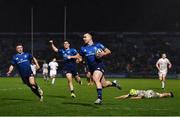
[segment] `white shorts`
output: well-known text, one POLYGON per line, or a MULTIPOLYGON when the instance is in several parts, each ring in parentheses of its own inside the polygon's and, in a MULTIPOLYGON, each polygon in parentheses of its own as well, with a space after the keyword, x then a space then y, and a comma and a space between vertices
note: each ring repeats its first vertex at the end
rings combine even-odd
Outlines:
POLYGON ((160 76, 158 77, 166 77, 167 73, 167 71, 159 71, 158 75, 160 76))
POLYGON ((43 75, 48 74, 48 70, 46 69, 43 70, 43 75))
POLYGON ((50 70, 50 77, 55 77, 57 75, 57 71, 53 70, 50 70))

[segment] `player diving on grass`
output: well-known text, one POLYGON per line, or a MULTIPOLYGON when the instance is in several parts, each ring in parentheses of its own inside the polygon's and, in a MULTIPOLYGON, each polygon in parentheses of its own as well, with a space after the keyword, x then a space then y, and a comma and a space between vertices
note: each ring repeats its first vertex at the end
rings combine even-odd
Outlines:
POLYGON ((40 98, 40 101, 43 101, 43 92, 37 84, 31 68, 31 61, 33 60, 36 66, 36 69, 39 69, 40 68, 38 63, 35 57, 34 57, 29 53, 27 53, 23 52, 23 48, 22 44, 17 44, 16 47, 17 54, 13 56, 12 62, 9 68, 9 71, 7 73, 8 77, 10 75, 14 68, 14 66, 16 66, 18 70, 22 80, 25 84, 31 88, 32 92, 40 98))
POLYGON ((119 89, 121 89, 120 85, 114 80, 113 82, 105 80, 104 73, 104 68, 105 68, 104 64, 102 60, 102 56, 103 57, 107 56, 112 53, 111 52, 110 50, 100 43, 94 43, 92 37, 93 36, 89 33, 85 33, 83 36, 84 46, 82 46, 80 50, 80 55, 82 55, 78 58, 82 59, 80 58, 84 57, 88 66, 88 68, 91 73, 93 80, 95 83, 97 90, 97 100, 93 103, 97 104, 101 104, 102 102, 102 88, 109 87, 109 86, 116 87, 119 89))
POLYGON ((75 77, 75 80, 80 84, 82 84, 81 79, 79 76, 78 72, 77 71, 77 65, 76 60, 79 54, 78 53, 76 49, 72 48, 70 48, 70 45, 68 41, 64 41, 64 48, 60 49, 59 49, 54 45, 53 40, 48 41, 52 44, 51 45, 52 49, 56 52, 62 57, 63 57, 64 62, 63 65, 63 73, 65 74, 68 81, 68 85, 71 93, 71 97, 75 98, 76 96, 74 90, 72 78, 75 77))
POLYGON ((157 61, 156 66, 158 70, 159 79, 161 82, 161 86, 163 90, 165 87, 166 76, 168 71, 168 67, 170 69, 172 66, 171 61, 170 63, 169 59, 166 58, 166 54, 164 52, 162 55, 162 58, 161 58, 157 61))
POLYGON ((170 97, 174 97, 174 94, 172 92, 166 93, 159 93, 152 90, 141 90, 131 89, 128 94, 116 97, 114 98, 119 99, 128 99, 126 98, 134 99, 138 99, 149 98, 147 99, 154 98, 161 98, 170 97))

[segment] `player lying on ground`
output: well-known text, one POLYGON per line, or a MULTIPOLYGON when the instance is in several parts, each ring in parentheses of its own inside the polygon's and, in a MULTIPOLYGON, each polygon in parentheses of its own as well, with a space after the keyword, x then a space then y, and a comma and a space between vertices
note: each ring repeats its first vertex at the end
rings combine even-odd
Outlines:
POLYGON ((70 48, 70 45, 68 41, 64 41, 64 47, 61 49, 59 49, 54 45, 53 40, 48 41, 52 44, 51 45, 52 49, 56 52, 62 57, 63 57, 64 62, 63 65, 63 73, 65 74, 68 81, 68 85, 71 93, 71 97, 75 98, 76 96, 74 92, 74 90, 72 78, 75 77, 75 80, 80 84, 82 84, 81 79, 79 76, 78 72, 77 71, 77 65, 76 60, 78 56, 76 55, 79 55, 76 49, 72 48, 70 48))
POLYGON ((85 45, 81 47, 80 54, 82 56, 78 57, 80 58, 84 57, 86 61, 86 63, 88 67, 88 69, 91 73, 93 80, 95 83, 97 90, 97 100, 93 103, 97 104, 101 104, 102 102, 102 88, 103 88, 111 86, 116 87, 120 89, 120 85, 115 81, 112 82, 110 81, 105 80, 104 73, 105 66, 102 60, 102 58, 111 54, 111 51, 103 45, 99 43, 94 43, 92 37, 93 36, 89 33, 85 33, 83 38, 84 44, 85 45))
POLYGON ((160 80, 162 85, 162 89, 166 88, 165 87, 166 76, 168 71, 168 67, 170 69, 172 66, 171 61, 170 63, 169 59, 166 58, 166 54, 164 52, 162 55, 162 58, 161 58, 157 61, 156 66, 158 70, 159 80, 160 80))
POLYGON ((34 77, 32 70, 30 64, 31 66, 31 61, 33 60, 36 66, 36 69, 39 69, 40 68, 38 63, 35 57, 34 58, 31 54, 23 52, 23 48, 22 44, 17 44, 16 48, 17 54, 13 56, 12 63, 13 64, 9 67, 9 71, 7 73, 8 77, 10 75, 14 68, 14 66, 16 66, 18 70, 22 80, 25 84, 31 88, 32 92, 36 94, 40 99, 40 101, 43 101, 43 92, 37 84, 34 77))
POLYGON ((147 99, 152 98, 161 98, 170 97, 174 97, 173 93, 172 92, 166 93, 159 93, 152 90, 141 90, 131 89, 129 92, 129 94, 124 95, 116 97, 114 98, 119 99, 124 99, 128 98, 133 99, 138 99, 149 98, 147 99))

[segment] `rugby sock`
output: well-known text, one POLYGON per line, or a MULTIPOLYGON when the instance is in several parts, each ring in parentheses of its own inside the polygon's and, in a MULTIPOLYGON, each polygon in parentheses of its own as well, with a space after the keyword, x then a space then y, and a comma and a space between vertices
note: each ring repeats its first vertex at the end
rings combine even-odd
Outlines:
POLYGON ((112 82, 112 85, 110 86, 116 87, 116 83, 112 82))
POLYGON ((80 84, 82 84, 82 81, 80 80, 77 82, 80 84))
POLYGON ((34 93, 40 98, 41 96, 38 90, 39 90, 37 85, 31 85, 31 89, 33 92, 34 93))
POLYGON ((162 81, 162 88, 165 88, 165 83, 166 82, 162 81))
POLYGON ((55 82, 55 78, 52 79, 52 84, 56 83, 55 82))
POLYGON ((98 97, 98 98, 102 100, 102 89, 97 89, 98 97))

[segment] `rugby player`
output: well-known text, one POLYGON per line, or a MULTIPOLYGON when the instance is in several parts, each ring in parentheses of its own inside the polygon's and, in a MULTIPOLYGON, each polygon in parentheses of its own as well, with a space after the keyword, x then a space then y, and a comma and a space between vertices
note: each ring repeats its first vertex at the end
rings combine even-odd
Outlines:
POLYGON ((168 61, 170 60, 166 58, 166 54, 164 52, 162 55, 162 59, 161 57, 156 63, 156 66, 158 70, 159 79, 161 82, 161 88, 164 89, 165 87, 165 83, 168 70, 168 68, 171 69, 172 65, 170 61, 168 61))
POLYGON ((63 66, 63 73, 64 73, 66 77, 68 82, 68 86, 70 90, 71 94, 71 97, 75 98, 76 97, 74 89, 73 82, 72 78, 75 77, 75 80, 80 84, 82 84, 81 79, 79 76, 78 72, 77 71, 77 65, 76 60, 79 54, 78 53, 76 49, 72 48, 70 48, 70 45, 68 41, 64 41, 64 47, 61 49, 59 49, 54 45, 53 40, 48 41, 51 43, 51 46, 53 50, 59 54, 59 56, 61 56, 62 57, 64 61, 63 66))
POLYGON ((23 45, 21 44, 17 44, 16 47, 17 54, 14 55, 12 61, 12 62, 7 73, 8 77, 11 74, 15 66, 16 66, 18 70, 22 80, 27 86, 31 88, 32 92, 39 97, 40 101, 43 101, 43 93, 42 89, 38 86, 35 80, 35 78, 32 71, 31 66, 31 61, 33 60, 36 66, 36 69, 39 69, 40 68, 38 62, 35 57, 34 57, 29 53, 23 52, 23 45))
POLYGON ((88 33, 85 33, 83 36, 84 46, 82 46, 80 50, 80 55, 82 55, 78 58, 81 59, 83 57, 85 57, 88 68, 92 76, 93 80, 95 83, 97 90, 97 100, 93 103, 97 104, 101 104, 102 102, 102 88, 109 87, 109 86, 118 87, 116 88, 121 89, 120 85, 114 80, 113 82, 105 80, 104 73, 105 66, 102 60, 102 58, 111 54, 111 51, 103 45, 100 43, 94 43, 93 41, 92 34, 88 33))

